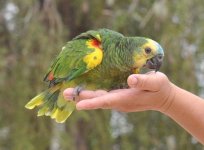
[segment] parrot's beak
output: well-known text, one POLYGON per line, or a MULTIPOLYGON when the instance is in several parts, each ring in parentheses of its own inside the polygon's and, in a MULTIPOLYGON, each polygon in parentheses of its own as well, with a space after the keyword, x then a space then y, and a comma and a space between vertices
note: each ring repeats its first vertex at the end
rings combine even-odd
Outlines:
POLYGON ((162 64, 163 58, 164 56, 161 54, 159 54, 154 57, 148 60, 147 61, 145 66, 150 69, 155 69, 155 72, 157 72, 160 68, 162 64))

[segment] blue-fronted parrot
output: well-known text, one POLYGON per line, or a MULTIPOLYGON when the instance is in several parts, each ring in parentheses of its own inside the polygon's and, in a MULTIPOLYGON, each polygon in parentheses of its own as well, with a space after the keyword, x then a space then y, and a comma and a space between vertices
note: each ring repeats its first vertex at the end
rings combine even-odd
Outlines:
POLYGON ((67 87, 77 87, 74 97, 79 94, 81 87, 91 90, 101 89, 106 90, 110 90, 118 88, 122 86, 127 85, 126 80, 129 75, 135 73, 139 73, 142 67, 146 67, 158 71, 162 63, 164 55, 164 52, 161 46, 153 40, 143 37, 126 37, 119 33, 108 29, 99 29, 97 30, 91 30, 83 33, 75 37, 64 46, 59 54, 52 64, 45 76, 44 81, 49 82, 49 88, 35 97, 27 103, 25 107, 29 109, 32 109, 37 106, 39 108, 38 112, 38 116, 42 116, 44 115, 49 116, 54 119, 59 123, 63 123, 68 118, 75 108, 75 102, 72 100, 69 101, 64 99, 63 92, 67 87))

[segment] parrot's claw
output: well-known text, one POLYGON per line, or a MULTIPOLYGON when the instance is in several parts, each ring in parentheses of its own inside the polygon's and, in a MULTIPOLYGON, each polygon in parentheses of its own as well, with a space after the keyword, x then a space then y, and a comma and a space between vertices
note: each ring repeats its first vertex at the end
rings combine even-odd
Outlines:
POLYGON ((73 101, 75 101, 79 100, 79 95, 82 90, 83 90, 83 87, 82 86, 78 86, 74 88, 73 95, 73 101))

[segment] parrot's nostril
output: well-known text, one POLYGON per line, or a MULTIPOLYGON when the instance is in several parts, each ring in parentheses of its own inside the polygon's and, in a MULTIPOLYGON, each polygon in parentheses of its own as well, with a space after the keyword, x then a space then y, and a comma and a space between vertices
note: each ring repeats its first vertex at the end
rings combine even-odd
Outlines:
POLYGON ((162 61, 163 59, 163 55, 158 55, 157 57, 159 61, 162 61))

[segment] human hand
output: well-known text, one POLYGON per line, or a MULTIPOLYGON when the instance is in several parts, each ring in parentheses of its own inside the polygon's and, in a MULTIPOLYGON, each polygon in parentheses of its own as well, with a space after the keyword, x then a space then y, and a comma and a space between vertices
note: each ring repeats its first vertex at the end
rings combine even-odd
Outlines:
MULTIPOLYGON (((168 79, 166 75, 160 72, 149 72, 146 74, 134 74, 129 76, 127 81, 130 88, 126 89, 122 89, 114 90, 108 92, 103 90, 91 91, 85 90, 81 91, 79 97, 80 101, 77 102, 76 107, 79 110, 85 110, 102 108, 103 109, 114 109, 125 112, 134 112, 148 110, 166 111, 170 105, 172 100, 174 96, 174 86, 168 79)), ((73 93, 73 88, 69 88, 64 91, 64 95, 65 99, 69 99, 73 93)))

